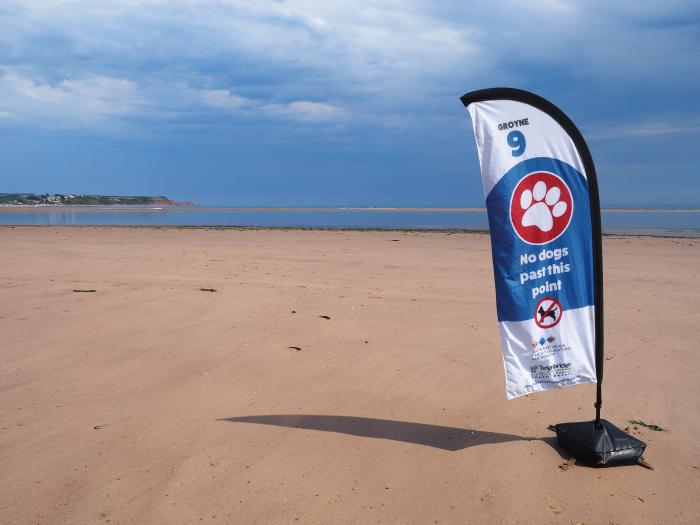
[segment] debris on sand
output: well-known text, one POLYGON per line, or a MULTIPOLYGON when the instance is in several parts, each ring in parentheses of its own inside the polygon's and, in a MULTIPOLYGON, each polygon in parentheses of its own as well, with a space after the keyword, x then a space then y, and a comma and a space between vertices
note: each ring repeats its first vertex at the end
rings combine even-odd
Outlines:
POLYGON ((329 316, 325 315, 320 315, 317 317, 322 318, 328 320, 332 319, 329 316))
POLYGON ((629 420, 629 423, 642 426, 654 431, 666 431, 666 429, 654 424, 649 424, 643 421, 639 420, 629 420))
POLYGON ((217 290, 213 288, 200 288, 200 291, 207 292, 217 292, 217 290))
POLYGON ((78 293, 93 293, 97 291, 96 289, 74 289, 71 291, 78 293))
POLYGON ((302 350, 302 348, 297 346, 288 346, 289 349, 292 349, 297 351, 297 352, 302 350))
POLYGON ((570 470, 570 469, 574 468, 576 461, 575 457, 571 457, 568 461, 559 465, 559 468, 564 471, 570 470))

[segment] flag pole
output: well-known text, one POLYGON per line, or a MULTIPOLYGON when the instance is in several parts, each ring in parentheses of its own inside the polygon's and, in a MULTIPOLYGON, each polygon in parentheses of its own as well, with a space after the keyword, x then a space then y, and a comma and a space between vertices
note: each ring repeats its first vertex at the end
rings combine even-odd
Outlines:
POLYGON ((580 132, 572 123, 573 129, 567 130, 580 153, 587 177, 588 184, 593 243, 592 249, 593 253, 594 291, 594 305, 595 349, 596 385, 595 418, 594 427, 601 430, 602 385, 604 366, 604 320, 603 287, 602 236, 599 191, 596 171, 590 151, 580 132))

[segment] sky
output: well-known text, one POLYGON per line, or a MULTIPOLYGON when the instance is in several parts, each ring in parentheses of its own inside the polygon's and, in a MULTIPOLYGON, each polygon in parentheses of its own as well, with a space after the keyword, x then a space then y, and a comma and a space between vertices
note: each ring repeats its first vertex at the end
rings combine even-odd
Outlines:
POLYGON ((467 91, 505 85, 532 91, 554 102, 575 121, 587 140, 597 166, 603 206, 700 207, 700 2, 675 0, 653 2, 579 1, 362 1, 300 0, 263 2, 231 0, 1 0, 0 19, 0 192, 159 195, 206 205, 275 206, 483 206, 483 192, 469 115, 458 98, 467 91))

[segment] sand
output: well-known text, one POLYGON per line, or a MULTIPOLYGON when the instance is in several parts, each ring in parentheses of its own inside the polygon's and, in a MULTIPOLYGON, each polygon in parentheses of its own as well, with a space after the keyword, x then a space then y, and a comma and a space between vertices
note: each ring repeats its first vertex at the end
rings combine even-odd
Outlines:
POLYGON ((628 419, 641 419, 669 429, 658 433, 640 426, 629 430, 648 443, 646 458, 657 470, 633 466, 598 470, 580 465, 564 470, 565 457, 546 425, 593 417, 594 385, 579 386, 506 401, 497 330, 488 235, 391 232, 258 231, 136 228, 0 227, 0 523, 596 523, 700 523, 700 399, 698 355, 700 241, 687 239, 605 238, 607 356, 603 415, 624 428, 628 419))

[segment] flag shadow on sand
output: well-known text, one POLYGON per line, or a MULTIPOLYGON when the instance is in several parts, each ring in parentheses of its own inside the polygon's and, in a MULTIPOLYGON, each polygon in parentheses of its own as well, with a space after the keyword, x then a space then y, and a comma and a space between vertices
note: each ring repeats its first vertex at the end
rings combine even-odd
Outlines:
POLYGON ((304 415, 284 414, 282 415, 268 415, 233 417, 217 420, 238 423, 258 424, 338 433, 350 435, 396 441, 432 447, 450 451, 456 451, 475 446, 516 441, 531 441, 535 439, 516 435, 401 421, 348 416, 326 415, 304 415))

